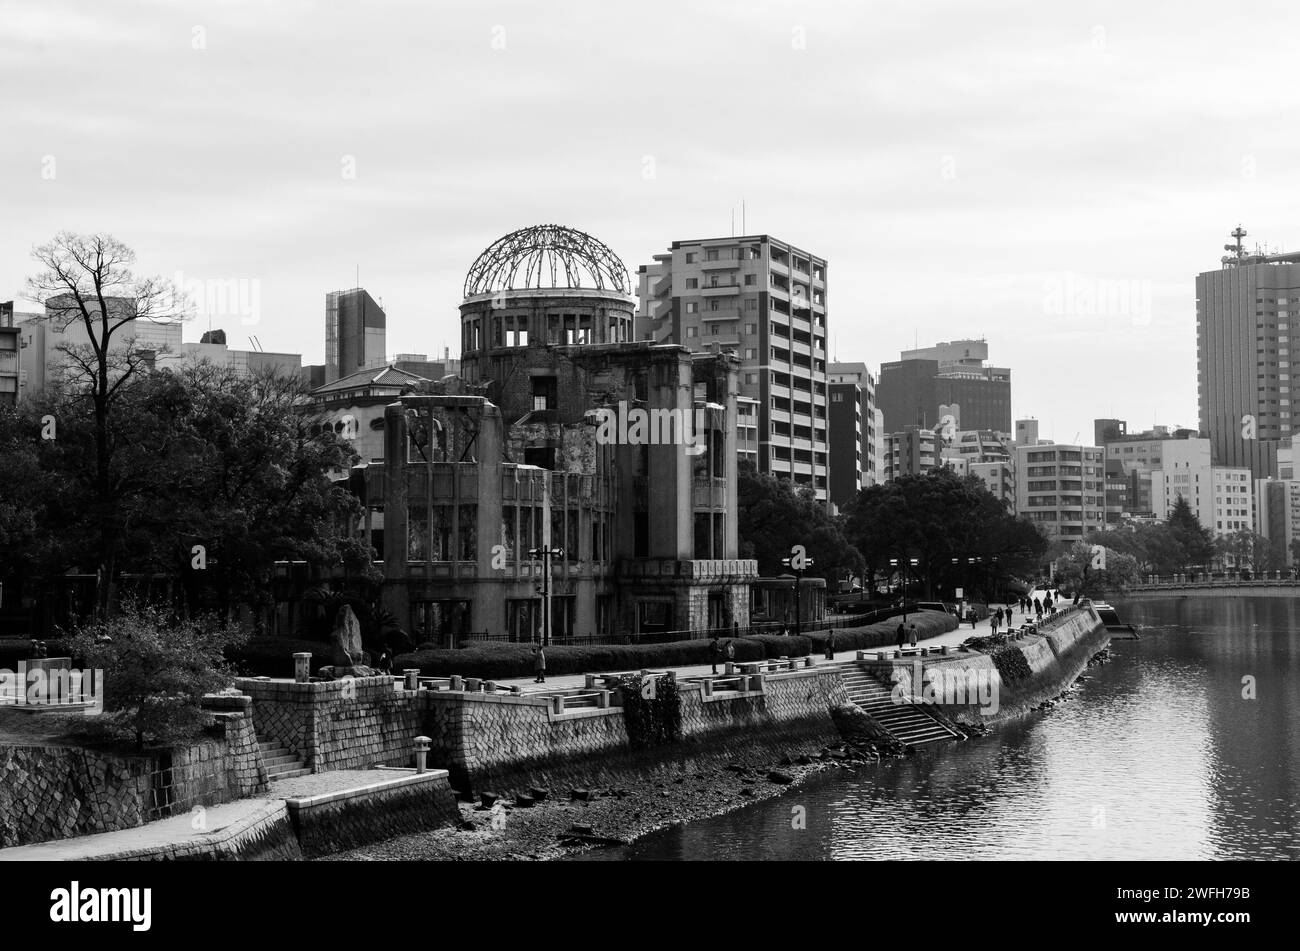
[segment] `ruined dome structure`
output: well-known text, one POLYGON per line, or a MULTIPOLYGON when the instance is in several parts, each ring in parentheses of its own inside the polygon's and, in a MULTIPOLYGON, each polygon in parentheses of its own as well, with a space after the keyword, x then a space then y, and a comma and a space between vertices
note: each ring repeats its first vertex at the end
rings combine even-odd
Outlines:
MULTIPOLYGON (((543 224, 517 230, 495 241, 477 257, 467 273, 460 311, 462 335, 461 374, 469 382, 494 381, 549 375, 545 368, 555 359, 546 353, 557 347, 590 347, 633 342, 636 301, 630 295, 631 279, 621 259, 604 243, 581 231, 560 225, 543 224)), ((538 406, 549 402, 545 395, 537 393, 538 406)))
POLYGON ((628 295, 630 287, 629 275, 621 259, 601 241, 579 230, 556 224, 543 224, 520 229, 497 240, 481 253, 468 271, 464 287, 465 299, 499 292, 551 289, 587 289, 628 295))

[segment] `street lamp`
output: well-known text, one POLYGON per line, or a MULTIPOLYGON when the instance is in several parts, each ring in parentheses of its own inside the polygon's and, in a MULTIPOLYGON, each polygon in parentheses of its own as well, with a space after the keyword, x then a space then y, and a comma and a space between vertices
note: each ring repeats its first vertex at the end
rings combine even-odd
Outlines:
POLYGON ((550 584, 551 570, 551 559, 556 557, 563 558, 564 550, 560 548, 543 547, 529 549, 529 554, 532 559, 542 559, 543 565, 542 586, 536 589, 543 597, 543 627, 542 642, 543 646, 550 646, 551 610, 551 588, 550 584))
POLYGON ((795 634, 799 634, 801 630, 800 614, 801 600, 800 594, 803 571, 814 566, 816 560, 806 555, 806 549, 801 545, 794 545, 791 550, 791 556, 782 559, 782 565, 793 571, 796 577, 795 588, 795 634))
POLYGON ((890 563, 891 567, 896 569, 902 565, 904 578, 903 585, 903 605, 904 609, 903 620, 906 624, 908 613, 907 608, 908 568, 909 564, 913 570, 919 565, 919 558, 914 557, 907 559, 890 558, 890 563))

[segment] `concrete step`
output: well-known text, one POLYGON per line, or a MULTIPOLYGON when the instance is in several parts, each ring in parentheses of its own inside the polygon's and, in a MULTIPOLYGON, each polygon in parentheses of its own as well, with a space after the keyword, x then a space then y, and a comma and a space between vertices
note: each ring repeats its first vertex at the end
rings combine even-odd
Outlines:
POLYGON ((263 763, 269 769, 275 766, 282 766, 292 764, 301 764, 301 758, 286 751, 275 756, 263 756, 263 763))
POLYGON ((273 766, 266 766, 267 770, 268 776, 277 776, 300 769, 305 768, 301 760, 295 760, 290 762, 285 762, 279 763, 273 766))
POLYGON ((306 768, 299 768, 286 771, 269 776, 269 780, 273 782, 285 779, 288 779, 310 774, 310 770, 306 768))

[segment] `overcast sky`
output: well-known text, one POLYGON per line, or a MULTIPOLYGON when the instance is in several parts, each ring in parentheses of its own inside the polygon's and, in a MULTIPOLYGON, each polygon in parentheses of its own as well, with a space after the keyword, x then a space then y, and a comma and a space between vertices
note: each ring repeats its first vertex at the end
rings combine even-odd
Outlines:
MULTIPOLYGON (((0 2, 0 299, 20 295, 33 247, 62 229, 110 232, 137 250, 140 270, 188 280, 245 281, 261 311, 214 316, 234 345, 303 353, 306 362, 322 362, 324 294, 360 283, 384 301, 390 353, 455 351, 464 271, 500 235, 533 223, 562 222, 602 238, 632 270, 676 239, 729 235, 745 200, 747 233, 769 233, 828 258, 832 356, 877 367, 917 343, 984 335, 994 364, 1012 367, 1014 415, 1039 417, 1045 438, 1090 440, 1093 416, 1127 417, 1133 430, 1157 422, 1196 426, 1194 274, 1215 267, 1237 222, 1271 248, 1300 249, 1299 3, 1215 3, 724 3, 174 2, 0 2)), ((185 333, 195 341, 208 324, 202 316, 185 333)))

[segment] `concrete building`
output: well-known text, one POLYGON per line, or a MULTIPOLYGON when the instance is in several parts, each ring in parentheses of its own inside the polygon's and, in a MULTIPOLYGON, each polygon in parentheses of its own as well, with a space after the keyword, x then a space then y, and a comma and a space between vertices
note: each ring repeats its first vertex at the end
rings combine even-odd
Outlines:
POLYGON ((383 310, 363 288, 331 292, 326 295, 325 328, 325 383, 330 383, 355 371, 386 363, 386 316, 383 310))
POLYGON ((1273 551, 1289 567, 1296 567, 1295 541, 1300 538, 1300 479, 1263 479, 1255 481, 1255 494, 1256 532, 1268 540, 1273 551))
POLYGON ((885 440, 886 447, 885 462, 885 481, 890 481, 904 475, 927 473, 940 466, 939 438, 933 430, 910 425, 901 431, 888 434, 885 440))
POLYGON ((758 470, 813 487, 819 500, 829 496, 827 348, 827 261, 769 235, 674 241, 670 249, 639 269, 636 340, 684 345, 696 352, 736 352, 741 361, 740 396, 758 401, 758 470))
POLYGON ((1103 451, 1097 446, 1035 443, 1015 446, 1014 466, 1016 483, 1015 494, 1017 513, 1031 519, 1051 538, 1069 540, 1082 539, 1091 532, 1105 528, 1105 484, 1103 451))
POLYGON ((1153 515, 1166 520, 1180 497, 1185 498, 1201 524, 1217 537, 1230 535, 1242 529, 1255 530, 1255 483, 1248 468, 1214 466, 1186 461, 1180 461, 1152 472, 1153 515))
POLYGON ((961 340, 902 352, 899 361, 883 363, 876 388, 877 405, 881 408, 886 429, 893 432, 910 425, 934 427, 951 414, 957 429, 1011 432, 1011 369, 987 366, 988 346, 985 340, 961 340))
POLYGON ((382 508, 384 601, 419 640, 446 644, 469 632, 488 631, 530 641, 543 630, 543 587, 550 592, 552 637, 747 626, 756 561, 737 559, 738 359, 726 354, 694 354, 684 346, 631 341, 635 304, 622 263, 605 245, 573 229, 544 225, 509 234, 485 250, 470 269, 460 310, 462 336, 461 375, 428 384, 422 394, 404 394, 384 408, 384 464, 364 471, 362 493, 370 522, 382 508), (529 555, 536 548, 557 549, 544 582, 544 561, 529 555))
POLYGON ((883 415, 878 407, 873 410, 874 450, 874 484, 879 484, 886 481, 886 469, 888 445, 883 423, 883 415))
POLYGON ((416 353, 399 353, 387 361, 388 365, 426 379, 435 380, 446 376, 459 374, 460 360, 450 358, 449 348, 445 348, 442 360, 431 360, 426 354, 416 353))
POLYGON ((15 405, 20 397, 22 376, 19 364, 19 352, 21 348, 21 330, 14 326, 14 303, 10 302, 0 302, 0 405, 15 405))
POLYGON ((1153 499, 1152 474, 1157 469, 1193 468, 1211 465, 1212 451, 1210 440, 1199 436, 1193 430, 1156 426, 1142 433, 1129 434, 1123 421, 1097 420, 1097 424, 1103 435, 1108 477, 1114 484, 1108 504, 1108 523, 1116 525, 1123 515, 1146 515, 1156 512, 1157 504, 1153 499), (1119 421, 1120 427, 1105 425, 1119 421))
POLYGON ((1039 420, 1032 418, 1017 420, 1015 424, 1015 433, 1014 442, 1016 446, 1031 446, 1040 444, 1039 429, 1039 420))
POLYGON ((969 462, 967 466, 969 474, 975 476, 981 480, 990 493, 1003 502, 1009 512, 1014 513, 1016 509, 1016 492, 1014 463, 1008 459, 1000 461, 969 462))
POLYGON ((1211 439, 1215 464, 1233 467, 1249 467, 1257 480, 1275 475, 1278 441, 1298 430, 1300 407, 1292 403, 1291 325, 1300 321, 1300 254, 1247 254, 1241 242, 1247 233, 1238 226, 1219 269, 1200 273, 1196 279, 1197 315, 1199 429, 1211 439))
POLYGON ((861 488, 874 484, 879 477, 876 471, 874 381, 864 363, 831 363, 828 370, 830 399, 829 414, 829 468, 830 500, 841 507, 854 499, 861 488))

